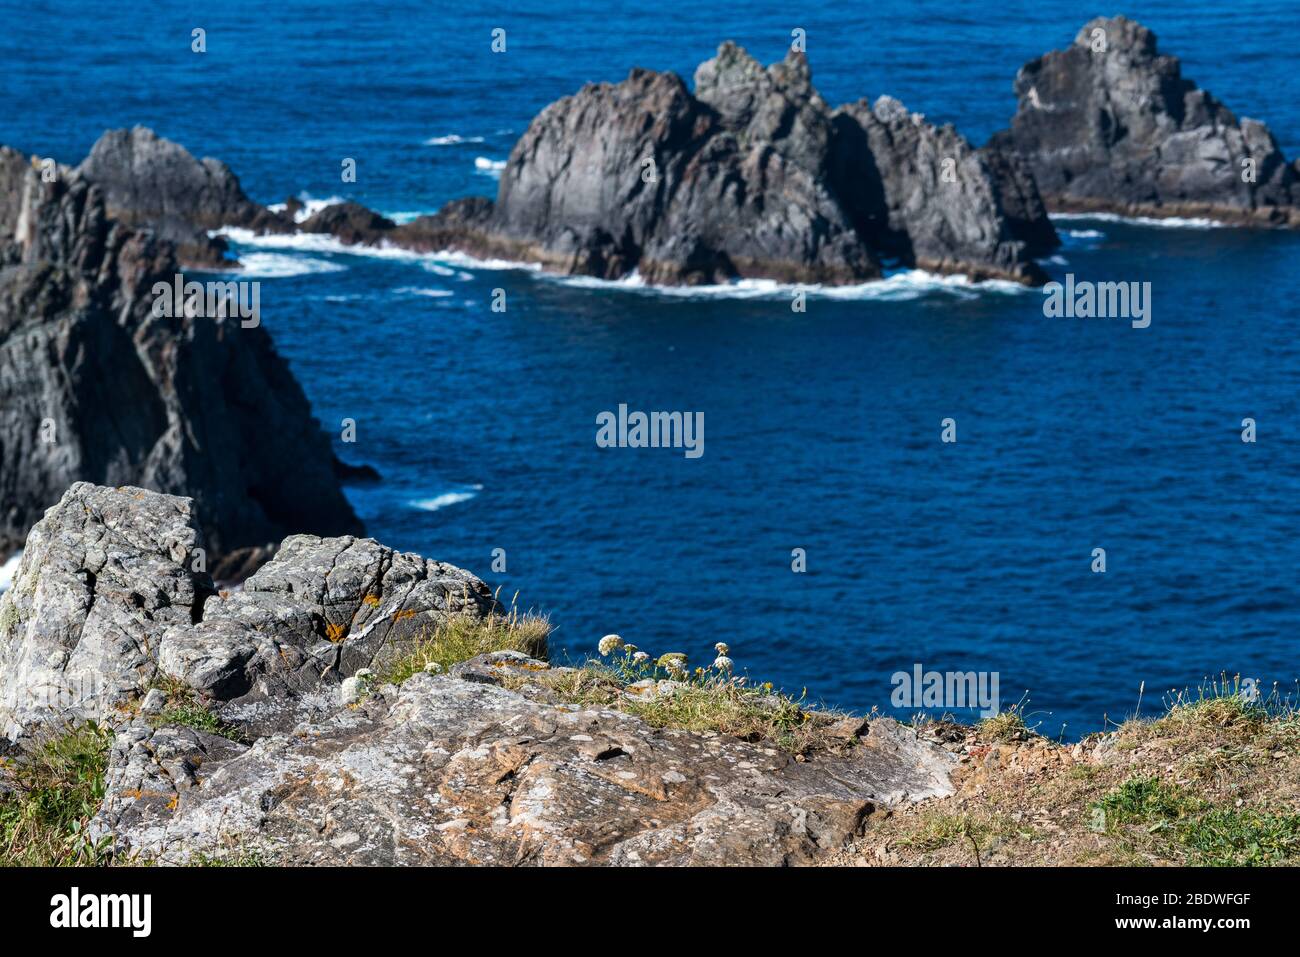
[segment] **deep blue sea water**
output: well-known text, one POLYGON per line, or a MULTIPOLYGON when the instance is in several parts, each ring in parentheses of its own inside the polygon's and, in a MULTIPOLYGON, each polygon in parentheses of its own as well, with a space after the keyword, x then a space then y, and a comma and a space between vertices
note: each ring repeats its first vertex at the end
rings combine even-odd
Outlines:
MULTIPOLYGON (((847 298, 812 297, 806 315, 792 314, 788 294, 683 296, 571 282, 427 257, 385 258, 299 248, 240 247, 252 278, 262 279, 262 317, 330 431, 355 418, 358 442, 338 447, 348 461, 373 463, 385 481, 349 492, 373 536, 463 566, 554 617, 557 645, 582 657, 609 631, 652 651, 683 650, 703 664, 724 639, 741 669, 846 708, 888 707, 892 672, 913 669, 999 671, 1004 705, 1027 691, 1046 732, 1075 736, 1131 712, 1144 681, 1147 701, 1225 670, 1292 687, 1297 677, 1300 340, 1300 235, 1063 220, 1064 247, 1052 274, 1153 283, 1153 324, 1044 318, 1041 293, 897 279, 847 298), (618 407, 704 412, 705 454, 595 447, 595 415, 618 407), (938 441, 943 417, 957 419, 958 443, 938 441), (1240 421, 1258 420, 1259 442, 1240 442, 1240 421), (1093 548, 1107 549, 1107 573, 1090 572, 1093 548), (807 573, 790 571, 794 547, 807 549, 807 573), (507 574, 490 571, 494 548, 506 549, 507 574), (506 289, 508 310, 490 311, 492 289, 506 289)), ((1031 57, 1066 44, 1096 10, 1065 2, 720 4, 428 3, 254 2, 18 5, 0 3, 0 142, 76 163, 104 129, 139 123, 232 166, 253 198, 270 203, 292 194, 351 198, 393 215, 426 212, 457 196, 496 193, 492 171, 538 109, 592 80, 620 80, 633 65, 690 73, 723 39, 735 39, 765 62, 782 57, 792 28, 805 28, 815 83, 831 104, 886 93, 981 142, 1010 119, 1014 71, 1031 57), (207 54, 190 53, 192 28, 207 30, 207 54), (340 182, 342 158, 357 159, 358 182, 340 182), (507 53, 490 53, 490 31, 507 30, 507 53)), ((1295 11, 1273 2, 1128 4, 1192 76, 1238 112, 1268 121, 1289 156, 1300 155, 1300 80, 1290 39, 1295 11)))

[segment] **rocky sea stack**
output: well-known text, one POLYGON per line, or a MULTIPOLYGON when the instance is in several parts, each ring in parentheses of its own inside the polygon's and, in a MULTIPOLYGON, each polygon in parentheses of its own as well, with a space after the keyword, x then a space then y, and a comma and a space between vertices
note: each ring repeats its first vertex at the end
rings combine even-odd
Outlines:
POLYGON ((544 109, 517 143, 502 174, 497 201, 463 200, 401 229, 395 239, 426 233, 425 247, 444 243, 477 255, 536 262, 558 272, 616 279, 635 273, 649 283, 703 284, 755 277, 794 283, 844 284, 879 278, 884 262, 1033 284, 1045 278, 1033 258, 1049 252, 1057 240, 1027 169, 994 149, 976 150, 950 126, 936 127, 889 98, 833 110, 817 95, 805 55, 794 51, 768 69, 730 42, 696 70, 693 94, 678 75, 635 68, 621 84, 594 83, 544 109))
POLYGON ((229 180, 212 202, 186 190, 192 168, 144 130, 129 136, 135 151, 101 144, 79 169, 40 162, 0 146, 0 502, 0 551, 19 547, 34 522, 78 479, 113 485, 133 484, 192 497, 201 505, 209 571, 236 570, 293 530, 339 535, 362 529, 340 488, 334 453, 296 380, 261 325, 246 326, 238 319, 154 315, 155 285, 173 282, 180 269, 177 246, 162 234, 183 238, 184 224, 201 215, 195 206, 177 214, 177 196, 230 214, 229 180), (133 160, 139 183, 134 187, 116 177, 107 155, 133 160), (181 171, 175 183, 159 173, 156 162, 181 171), (148 162, 140 163, 140 143, 151 143, 148 162), (103 174, 107 188, 91 177, 103 174))
POLYGON ((1019 104, 1010 129, 994 136, 993 147, 1017 152, 1027 160, 1045 201, 1055 211, 1167 217, 1206 217, 1230 223, 1300 227, 1300 161, 1288 163, 1268 127, 1260 121, 1237 117, 1213 96, 1182 76, 1178 58, 1158 53, 1155 33, 1125 17, 1093 19, 1080 30, 1071 48, 1046 54, 1020 68, 1014 84, 1019 104))

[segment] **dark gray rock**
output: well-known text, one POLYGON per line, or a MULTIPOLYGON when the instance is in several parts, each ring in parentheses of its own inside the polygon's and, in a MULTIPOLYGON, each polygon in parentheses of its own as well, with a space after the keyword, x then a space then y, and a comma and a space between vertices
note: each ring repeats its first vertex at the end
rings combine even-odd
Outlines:
POLYGON ((881 256, 928 269, 1039 284, 1045 277, 1032 260, 1056 246, 1056 238, 1026 165, 990 150, 976 151, 950 127, 938 129, 893 106, 878 115, 862 103, 833 112, 815 91, 805 55, 794 52, 766 69, 733 43, 723 43, 715 57, 697 68, 694 94, 676 74, 634 69, 622 83, 594 83, 542 110, 512 150, 494 203, 484 198, 459 199, 436 214, 398 226, 353 203, 327 208, 302 225, 305 231, 333 233, 346 243, 390 244, 417 251, 459 250, 479 257, 538 263, 550 271, 615 279, 635 273, 649 282, 691 285, 759 277, 791 283, 846 284, 881 277, 881 256), (958 177, 951 183, 941 178, 950 158, 958 177))
POLYGON ((750 277, 805 283, 848 283, 879 277, 881 255, 923 268, 1036 283, 1045 279, 1032 260, 1055 245, 1055 235, 1024 167, 990 160, 949 128, 939 130, 893 106, 878 115, 861 104, 832 113, 813 87, 805 56, 797 52, 765 69, 739 47, 727 42, 696 71, 694 96, 674 74, 636 70, 621 84, 593 84, 543 110, 516 146, 504 171, 495 208, 477 207, 461 242, 452 233, 450 245, 473 253, 535 261, 557 271, 616 278, 635 271, 651 282, 691 284, 750 277), (940 180, 943 161, 952 158, 958 175, 953 184, 940 180))
POLYGON ((1069 49, 1050 52, 1020 68, 1014 83, 1019 105, 1009 130, 994 136, 993 146, 1016 150, 1026 159, 1050 208, 1063 211, 1102 211, 1131 215, 1207 217, 1234 223, 1300 226, 1300 177, 1295 164, 1288 164, 1267 127, 1256 119, 1237 119, 1227 107, 1182 75, 1178 58, 1158 53, 1155 35, 1145 26, 1123 17, 1095 19, 1083 26, 1069 49), (1253 163, 1254 181, 1242 175, 1253 163))
POLYGON ((175 244, 182 264, 197 267, 232 266, 224 255, 224 241, 207 237, 207 232, 228 225, 263 231, 290 232, 294 226, 290 217, 277 215, 247 198, 235 174, 223 163, 212 158, 197 159, 177 143, 161 137, 146 127, 105 131, 76 170, 101 188, 109 216, 129 226, 153 229, 159 237, 175 244))
POLYGON ((341 491, 330 442, 311 413, 308 401, 262 325, 245 327, 238 318, 154 317, 153 292, 156 282, 172 283, 179 269, 172 244, 108 216, 101 187, 74 170, 60 166, 57 180, 47 183, 24 155, 0 146, 0 554, 18 547, 33 523, 78 479, 106 485, 136 485, 196 499, 211 561, 265 547, 295 530, 337 535, 361 532, 361 525, 341 491))
POLYGON ((880 97, 873 106, 863 100, 838 110, 838 177, 846 185, 842 191, 863 234, 877 236, 879 244, 894 256, 932 272, 969 274, 976 278, 1005 278, 1036 285, 1047 279, 1032 257, 1049 253, 1057 241, 1033 182, 1022 166, 974 147, 949 124, 938 128, 890 97, 880 97))

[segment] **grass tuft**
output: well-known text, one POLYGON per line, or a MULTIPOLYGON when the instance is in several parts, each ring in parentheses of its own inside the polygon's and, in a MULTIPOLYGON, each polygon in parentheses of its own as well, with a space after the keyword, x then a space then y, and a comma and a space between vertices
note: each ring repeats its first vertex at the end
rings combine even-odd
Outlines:
POLYGON ((432 632, 420 638, 389 662, 379 678, 379 684, 400 684, 434 663, 443 674, 454 665, 482 654, 500 651, 517 651, 535 658, 546 658, 548 637, 552 627, 547 617, 531 612, 521 613, 512 608, 507 614, 491 614, 483 619, 460 614, 436 626, 432 632))
POLYGON ((104 795, 104 777, 112 735, 91 723, 43 739, 27 752, 6 762, 4 779, 9 791, 0 795, 0 866, 61 866, 105 863, 108 839, 96 846, 85 832, 91 817, 96 813, 104 795))

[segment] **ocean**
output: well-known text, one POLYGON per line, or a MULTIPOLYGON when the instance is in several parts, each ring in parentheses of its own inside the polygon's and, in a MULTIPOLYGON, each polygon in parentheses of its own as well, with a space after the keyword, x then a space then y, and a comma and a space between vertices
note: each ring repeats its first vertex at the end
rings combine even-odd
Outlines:
MULTIPOLYGON (((235 241, 248 278, 262 280, 262 319, 348 462, 373 464, 384 480, 348 490, 370 533, 385 543, 472 569, 509 599, 552 615, 556 654, 582 660, 611 631, 655 654, 679 650, 704 665, 723 640, 740 670, 836 707, 892 712, 893 674, 923 670, 996 672, 1004 707, 1023 698, 1041 732, 1072 738, 1134 713, 1154 711, 1163 695, 1225 672, 1294 691, 1297 678, 1300 337, 1300 234, 1096 218, 1056 220, 1065 246, 1045 265, 1054 278, 1151 282, 1152 324, 1139 330, 1127 322, 1044 317, 1042 291, 896 271, 880 283, 810 294, 804 314, 792 312, 790 290, 763 283, 689 291, 561 278, 462 258, 348 251, 321 239, 235 241), (703 413, 703 451, 597 447, 597 415, 620 408, 703 413), (1258 441, 1241 441, 1242 419, 1256 419, 1258 441), (956 422, 956 443, 939 441, 945 418, 956 422), (1093 573, 1095 548, 1106 549, 1106 573, 1093 573), (804 549, 806 572, 792 571, 794 549, 804 549), (344 419, 355 421, 355 442, 342 442, 344 419)), ((728 38, 768 63, 783 56, 793 29, 804 29, 815 83, 830 104, 887 94, 982 143, 1014 113, 1011 79, 1026 60, 1066 45, 1094 11, 1064 2, 809 4, 511 4, 280 2, 18 5, 0 4, 0 142, 75 164, 105 129, 140 124, 231 166, 257 201, 353 199, 401 220, 470 194, 494 195, 501 166, 534 113, 589 81, 618 81, 635 65, 690 74, 728 38), (190 52, 192 29, 206 30, 207 53, 190 52), (340 164, 355 159, 357 182, 341 182, 340 164), (506 30, 506 53, 490 51, 495 28, 506 30)), ((1150 26, 1191 77, 1236 111, 1268 122, 1288 157, 1300 156, 1300 86, 1284 8, 1254 0, 1235 4, 1135 2, 1124 13, 1150 26)))

